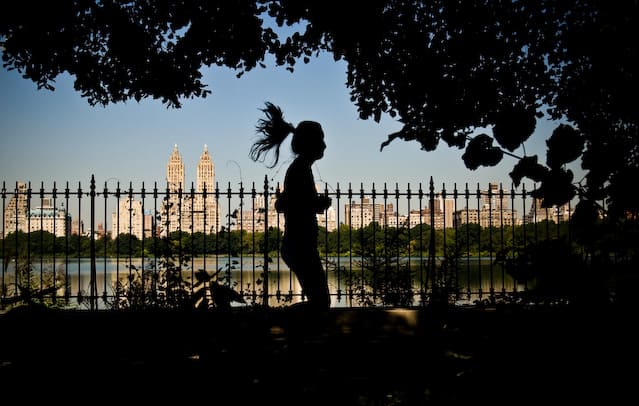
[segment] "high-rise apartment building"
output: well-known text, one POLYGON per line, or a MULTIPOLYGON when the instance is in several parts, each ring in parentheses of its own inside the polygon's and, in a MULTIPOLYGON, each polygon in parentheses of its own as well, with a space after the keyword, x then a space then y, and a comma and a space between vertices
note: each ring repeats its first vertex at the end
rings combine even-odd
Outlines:
POLYGON ((354 201, 344 206, 345 218, 345 224, 350 226, 355 229, 367 226, 373 222, 377 222, 382 227, 398 228, 407 227, 412 228, 421 225, 430 225, 438 229, 442 229, 446 227, 452 227, 453 223, 454 199, 445 198, 447 199, 439 198, 435 199, 433 208, 411 209, 407 215, 398 213, 395 209, 393 203, 372 203, 371 199, 362 197, 361 201, 354 201))
POLYGON ((543 199, 537 198, 533 198, 529 211, 525 218, 526 223, 533 223, 545 221, 560 222, 564 222, 569 221, 573 213, 571 206, 567 203, 559 206, 555 206, 547 208, 543 208, 543 199))
POLYGON ((27 184, 24 182, 17 182, 14 194, 10 199, 5 210, 2 236, 5 236, 10 233, 18 231, 26 231, 27 207, 28 207, 27 200, 27 184))
MULTIPOLYGON (((385 207, 383 203, 374 203, 368 198, 362 198, 361 201, 353 201, 344 205, 345 224, 355 229, 357 229, 368 226, 371 222, 376 222, 381 225, 385 224, 383 220, 386 216, 386 212, 389 210, 389 204, 385 207)), ((390 206, 390 209, 392 213, 392 206, 390 206)))
MULTIPOLYGON (((439 197, 433 201, 434 205, 433 209, 434 211, 434 227, 437 229, 448 228, 452 228, 454 224, 455 199, 439 197)), ((430 220, 426 223, 430 224, 430 220)))
MULTIPOLYGON (((489 190, 478 190, 476 195, 477 203, 476 208, 465 208, 456 210, 453 218, 455 227, 465 224, 478 224, 482 227, 501 227, 521 224, 521 220, 518 216, 518 212, 510 206, 512 203, 508 193, 495 183, 489 183, 489 190)), ((467 199, 467 204, 472 204, 473 200, 467 199)))
POLYGON ((242 230, 249 233, 258 232, 265 232, 266 228, 278 228, 283 231, 285 225, 284 218, 284 214, 277 212, 275 208, 276 194, 269 194, 268 205, 265 204, 266 201, 263 195, 257 195, 249 201, 244 201, 242 207, 230 215, 229 220, 229 224, 225 225, 231 230, 237 231, 242 230))
POLYGON ((58 237, 62 237, 69 234, 71 227, 71 218, 65 209, 54 207, 54 201, 50 198, 43 198, 39 199, 40 203, 39 207, 30 207, 28 185, 23 182, 18 182, 15 189, 12 197, 10 198, 4 213, 4 218, 2 234, 3 237, 12 232, 20 231, 25 232, 46 231, 58 237))
POLYGON ((324 213, 317 214, 318 225, 325 228, 329 232, 333 231, 337 229, 337 213, 334 207, 330 205, 324 213))
POLYGON ((196 184, 196 192, 193 202, 193 232, 217 232, 219 229, 219 217, 214 193, 215 189, 215 170, 214 165, 206 144, 197 165, 196 184))
POLYGON ((214 193, 215 189, 215 171, 213 162, 206 144, 197 165, 196 182, 196 187, 187 188, 185 184, 185 174, 184 163, 176 143, 170 156, 167 166, 167 190, 168 194, 163 206, 161 214, 162 223, 160 227, 162 235, 177 231, 213 233, 218 231, 220 226, 219 211, 214 193))
POLYGON ((153 215, 143 212, 142 202, 131 197, 125 197, 119 201, 117 211, 112 214, 112 234, 114 238, 121 234, 129 234, 133 235, 139 239, 147 238, 151 237, 154 224, 153 215))
MULTIPOLYGON (((263 195, 257 195, 249 200, 243 201, 241 209, 236 210, 229 218, 229 223, 228 227, 232 230, 242 230, 250 233, 255 232, 264 232, 266 226, 278 228, 283 231, 285 227, 284 213, 276 211, 275 205, 277 194, 272 192, 269 196, 268 206, 265 203, 265 199, 263 195)), ((318 226, 326 228, 329 232, 337 229, 337 213, 334 207, 331 206, 323 212, 316 215, 318 226)), ((319 192, 320 188, 317 184, 315 189, 319 192)))
POLYGON ((177 144, 175 144, 167 165, 167 177, 166 175, 167 186, 170 191, 174 191, 176 192, 184 188, 185 177, 184 164, 180 153, 179 152, 177 144))
POLYGON ((71 225, 71 218, 67 214, 66 210, 54 207, 52 199, 44 198, 42 201, 40 206, 33 209, 29 210, 28 214, 27 225, 29 232, 40 231, 40 230, 49 232, 57 237, 63 237, 69 233, 71 225))
POLYGON ((74 218, 71 224, 71 235, 84 235, 84 222, 80 219, 78 218, 74 218))

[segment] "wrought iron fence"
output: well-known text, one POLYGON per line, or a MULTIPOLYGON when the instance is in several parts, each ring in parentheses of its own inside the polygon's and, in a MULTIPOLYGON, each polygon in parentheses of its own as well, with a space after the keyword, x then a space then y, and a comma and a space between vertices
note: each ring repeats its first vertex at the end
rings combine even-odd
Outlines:
MULTIPOLYGON (((112 308, 203 306, 280 306, 305 300, 298 283, 278 254, 284 222, 273 206, 281 187, 265 178, 263 183, 240 184, 238 189, 216 183, 214 187, 173 185, 131 186, 99 184, 92 177, 87 188, 53 184, 52 188, 28 183, 2 184, 1 306, 30 301, 91 309, 112 308)), ((571 244, 570 205, 544 209, 525 187, 517 189, 496 184, 436 188, 432 178, 425 186, 373 185, 366 191, 363 184, 331 187, 324 183, 317 190, 333 199, 331 207, 317 218, 320 226, 319 245, 329 283, 333 307, 375 306, 423 306, 438 300, 460 305, 484 301, 513 300, 534 286, 535 278, 514 274, 508 265, 527 246, 557 239, 571 244)))

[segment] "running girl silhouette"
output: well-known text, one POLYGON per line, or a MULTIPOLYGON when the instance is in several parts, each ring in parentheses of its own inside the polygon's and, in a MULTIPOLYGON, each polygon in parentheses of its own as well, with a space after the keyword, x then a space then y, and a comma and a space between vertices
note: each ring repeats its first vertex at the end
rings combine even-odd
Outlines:
POLYGON ((284 189, 275 204, 276 211, 284 213, 285 224, 281 250, 282 258, 296 276, 308 301, 307 305, 314 310, 327 310, 330 306, 330 297, 326 277, 317 247, 318 233, 318 226, 316 214, 324 212, 331 204, 331 200, 328 196, 317 194, 315 183, 311 167, 313 163, 323 157, 326 146, 324 142, 324 133, 319 123, 312 121, 302 121, 296 127, 284 120, 281 109, 269 102, 265 102, 266 107, 261 110, 267 117, 258 121, 257 132, 262 135, 251 147, 250 156, 252 160, 262 162, 269 151, 275 149, 274 163, 268 167, 273 168, 279 160, 280 146, 289 134, 293 134, 291 148, 296 157, 288 168, 285 176, 284 189))

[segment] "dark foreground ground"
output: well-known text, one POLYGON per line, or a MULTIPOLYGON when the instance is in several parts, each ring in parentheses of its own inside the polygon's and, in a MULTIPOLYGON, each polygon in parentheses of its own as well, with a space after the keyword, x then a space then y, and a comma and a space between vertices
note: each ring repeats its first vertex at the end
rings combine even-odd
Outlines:
POLYGON ((453 309, 443 312, 429 310, 333 309, 327 313, 310 315, 296 309, 239 310, 228 313, 107 312, 93 313, 24 308, 0 315, 0 404, 72 404, 287 405, 410 405, 458 403, 537 404, 635 404, 639 401, 637 320, 635 311, 612 309, 526 309, 507 307, 488 309, 453 309))

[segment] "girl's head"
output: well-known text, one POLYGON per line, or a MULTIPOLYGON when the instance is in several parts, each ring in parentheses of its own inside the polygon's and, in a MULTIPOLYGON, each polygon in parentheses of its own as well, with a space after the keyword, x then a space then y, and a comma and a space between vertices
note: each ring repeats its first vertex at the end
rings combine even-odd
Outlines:
POLYGON ((293 132, 293 137, 291 143, 291 147, 294 153, 315 160, 322 158, 326 146, 324 142, 324 134, 320 124, 313 121, 301 121, 293 132))
POLYGON ((285 121, 281 109, 267 101, 266 106, 262 111, 266 114, 267 119, 260 119, 257 126, 257 132, 263 135, 258 141, 254 143, 251 149, 250 156, 254 161, 263 161, 267 153, 273 148, 275 148, 275 158, 271 168, 278 164, 279 157, 279 149, 281 144, 291 132, 293 135, 291 146, 294 153, 307 158, 313 161, 322 158, 326 146, 324 142, 324 134, 320 124, 313 121, 301 121, 296 128, 291 124, 285 121))

